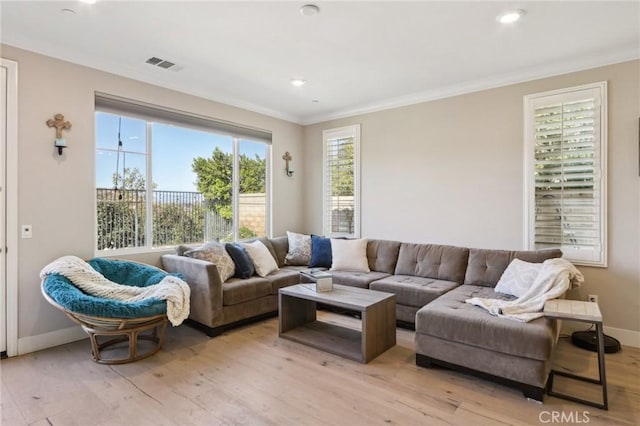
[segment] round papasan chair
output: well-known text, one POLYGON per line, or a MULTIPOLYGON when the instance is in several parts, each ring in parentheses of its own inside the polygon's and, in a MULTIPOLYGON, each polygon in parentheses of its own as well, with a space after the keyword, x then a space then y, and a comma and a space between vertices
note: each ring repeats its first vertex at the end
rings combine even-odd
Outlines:
MULTIPOLYGON (((93 296, 84 292, 73 284, 68 278, 59 274, 49 274, 42 279, 41 289, 44 297, 47 301, 67 314, 71 319, 80 324, 91 340, 93 361, 104 364, 121 364, 139 360, 153 355, 161 349, 168 324, 166 301, 152 298, 133 302, 125 302, 93 296), (120 358, 107 358, 102 355, 103 349, 128 341, 128 356, 120 358), (139 354, 139 340, 150 341, 139 354), (101 343, 99 337, 105 337, 101 343)), ((145 287, 157 284, 170 274, 155 267, 130 261, 96 258, 86 261, 93 269, 107 279, 116 283, 130 286, 145 287)))

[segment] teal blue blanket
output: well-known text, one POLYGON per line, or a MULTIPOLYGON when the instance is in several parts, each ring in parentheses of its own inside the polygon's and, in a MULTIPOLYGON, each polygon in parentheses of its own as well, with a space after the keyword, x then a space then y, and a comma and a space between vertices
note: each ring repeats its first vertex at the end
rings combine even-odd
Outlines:
MULTIPOLYGON (((46 277, 42 285, 43 289, 48 296, 64 308, 72 312, 93 316, 109 318, 137 318, 157 315, 166 313, 166 301, 157 299, 147 299, 136 302, 126 302, 96 297, 85 293, 73 285, 71 281, 59 274, 53 274, 46 277)), ((145 287, 159 283, 168 273, 154 267, 133 262, 100 258, 94 258, 87 262, 91 267, 108 279, 119 284, 141 287, 145 287)))

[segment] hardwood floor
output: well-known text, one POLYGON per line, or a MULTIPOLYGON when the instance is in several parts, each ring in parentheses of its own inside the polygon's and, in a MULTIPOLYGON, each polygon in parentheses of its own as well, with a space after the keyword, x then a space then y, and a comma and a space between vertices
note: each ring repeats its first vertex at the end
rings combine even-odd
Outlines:
MULTIPOLYGON (((467 425, 580 423, 594 425, 640 425, 640 350, 626 347, 619 353, 606 355, 610 410, 606 411, 546 396, 544 405, 525 400, 520 392, 494 383, 442 369, 426 369, 415 366, 412 330, 398 329, 397 345, 366 365, 345 359, 278 337, 277 317, 230 331, 214 339, 186 326, 170 329, 163 349, 153 357, 131 364, 108 366, 91 361, 89 341, 85 340, 0 362, 1 425, 5 426, 22 425, 209 425, 226 424, 329 425, 367 425, 374 424, 429 425, 446 424, 467 425)), ((579 374, 596 373, 596 354, 572 346, 561 339, 555 366, 579 374)), ((599 387, 557 378, 557 390, 579 392, 583 397, 598 398, 599 387)), ((320 311, 322 320, 356 328, 360 324, 356 319, 320 311)))

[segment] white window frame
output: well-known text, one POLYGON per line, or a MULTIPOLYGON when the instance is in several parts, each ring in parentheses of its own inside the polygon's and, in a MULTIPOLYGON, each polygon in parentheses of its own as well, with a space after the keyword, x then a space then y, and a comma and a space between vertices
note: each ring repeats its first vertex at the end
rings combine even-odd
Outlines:
POLYGON ((356 124, 338 128, 323 130, 323 186, 322 197, 323 207, 322 211, 323 219, 323 232, 326 237, 348 237, 359 238, 361 234, 360 207, 360 189, 361 185, 360 172, 360 140, 361 128, 360 124, 356 124), (349 138, 354 137, 354 212, 353 216, 354 224, 354 228, 353 233, 345 233, 331 232, 331 225, 328 213, 330 206, 327 196, 331 183, 328 179, 328 141, 342 138, 349 138))
POLYGON ((607 187, 606 183, 607 171, 607 81, 589 84, 524 96, 524 248, 529 249, 535 249, 535 145, 534 127, 535 123, 534 113, 535 109, 543 105, 557 103, 558 101, 567 102, 580 98, 584 98, 584 93, 590 91, 599 104, 599 128, 593 132, 599 138, 599 147, 595 147, 596 164, 595 178, 599 180, 600 193, 599 206, 599 250, 587 250, 568 244, 558 246, 563 252, 563 257, 578 265, 601 267, 607 267, 607 187))
MULTIPOLYGON (((271 236, 272 214, 271 210, 272 202, 271 168, 272 142, 258 137, 252 137, 253 133, 266 131, 252 129, 234 124, 194 115, 188 115, 181 111, 177 112, 187 119, 192 118, 194 123, 175 121, 170 118, 173 110, 123 99, 99 93, 103 103, 111 101, 116 102, 116 106, 106 105, 97 106, 93 114, 99 112, 122 116, 146 121, 146 153, 140 153, 146 155, 146 182, 153 182, 152 149, 152 128, 154 123, 174 125, 190 130, 203 131, 231 136, 232 140, 233 166, 232 190, 233 234, 233 241, 239 241, 239 215, 238 200, 240 191, 239 172, 236 168, 239 164, 239 146, 242 140, 264 142, 266 150, 265 183, 266 196, 265 211, 265 236, 271 236), (117 102, 128 103, 135 109, 119 108, 117 102), (144 113, 144 107, 152 112, 148 115, 144 113), (168 118, 161 116, 166 109, 168 118), (139 106, 142 112, 134 110, 139 106), (240 133, 236 133, 233 129, 239 129, 240 133)), ((97 230, 98 226, 97 209, 97 196, 94 191, 94 256, 135 254, 165 251, 171 247, 154 247, 152 239, 153 234, 152 209, 147 207, 145 220, 150 226, 146 226, 145 245, 141 246, 106 250, 98 250, 97 245, 97 230)), ((148 201, 152 200, 153 189, 151 185, 146 185, 147 197, 148 201)))

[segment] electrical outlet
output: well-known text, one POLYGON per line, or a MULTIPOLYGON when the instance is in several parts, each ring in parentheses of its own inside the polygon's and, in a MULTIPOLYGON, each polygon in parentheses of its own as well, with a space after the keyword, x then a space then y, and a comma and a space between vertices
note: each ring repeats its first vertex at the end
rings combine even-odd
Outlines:
POLYGON ((598 303, 598 295, 593 294, 589 294, 588 297, 588 301, 591 302, 598 303))
POLYGON ((32 238, 32 226, 30 225, 22 225, 21 230, 21 235, 23 239, 26 238, 32 238))

